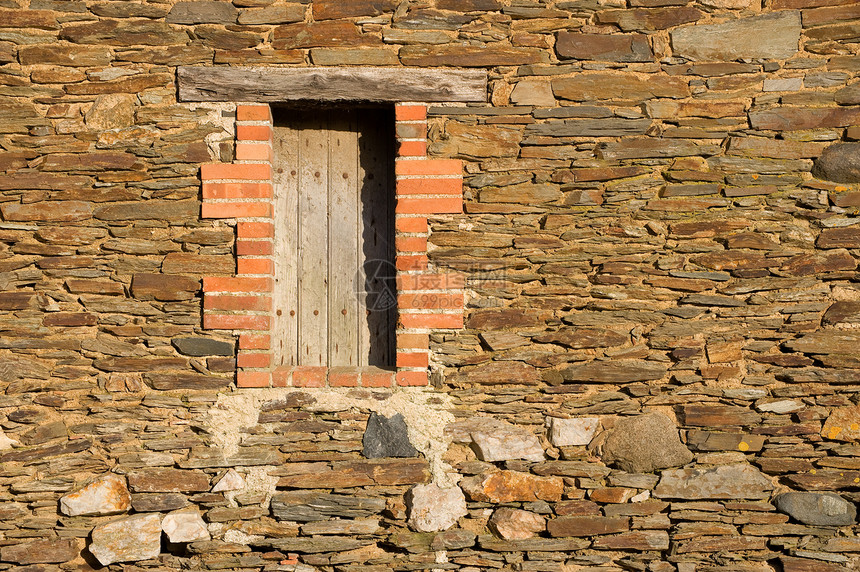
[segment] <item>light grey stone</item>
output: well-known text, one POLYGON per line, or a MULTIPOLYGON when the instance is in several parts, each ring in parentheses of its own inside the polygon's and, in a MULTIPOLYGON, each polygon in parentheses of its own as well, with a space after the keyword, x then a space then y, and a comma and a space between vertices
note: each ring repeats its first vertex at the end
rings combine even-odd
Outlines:
POLYGON ((659 412, 618 419, 615 426, 608 434, 601 448, 601 459, 608 464, 614 464, 628 473, 645 473, 660 469, 683 465, 693 460, 693 454, 681 443, 677 428, 672 420, 659 412))
POLYGON ((64 514, 70 516, 93 515, 108 515, 126 513, 131 507, 131 497, 126 485, 125 478, 115 474, 109 473, 96 478, 85 486, 60 498, 60 511, 64 514))
POLYGON ((557 447, 588 445, 595 435, 600 423, 599 417, 586 417, 567 419, 556 418, 554 417, 549 419, 549 439, 552 444, 557 447))
POLYGON ((218 480, 211 490, 211 492, 220 492, 242 490, 245 486, 245 482, 241 475, 233 469, 231 468, 218 480))
POLYGON ((512 102, 517 105, 531 105, 543 107, 555 107, 556 101, 552 91, 551 85, 549 81, 525 80, 517 83, 512 92, 510 97, 512 102))
POLYGON ((195 509, 186 509, 172 512, 165 516, 161 525, 163 531, 167 536, 171 543, 177 543, 192 542, 202 540, 210 540, 210 535, 206 524, 203 520, 199 512, 195 509))
POLYGON ((774 13, 733 20, 718 24, 685 26, 671 31, 671 41, 674 55, 692 60, 715 61, 730 61, 738 59, 786 59, 797 53, 801 29, 800 11, 780 11, 774 13))
POLYGON ((421 532, 432 532, 445 530, 457 523, 458 519, 468 514, 464 492, 457 486, 444 488, 432 483, 427 484, 417 485, 410 490, 407 496, 407 504, 409 511, 408 524, 414 529, 421 532))
POLYGON ((529 511, 504 507, 495 510, 488 523, 491 529, 500 537, 507 540, 524 540, 533 537, 542 532, 546 529, 546 523, 544 517, 529 511))
POLYGON ((145 560, 157 557, 161 550, 161 516, 157 514, 139 514, 94 527, 91 535, 92 541, 88 549, 96 559, 104 566, 117 562, 124 562, 145 560))
POLYGON ((710 499, 766 499, 773 488, 771 480, 750 464, 741 464, 724 465, 706 469, 670 469, 662 472, 660 481, 652 494, 657 498, 671 498, 697 500, 710 499))
POLYGON ((773 503, 778 510, 807 525, 820 526, 846 526, 853 525, 856 520, 856 506, 835 493, 797 492, 790 492, 776 496, 773 503))
POLYGON ((545 460, 544 451, 539 440, 531 431, 504 421, 487 417, 474 417, 450 423, 445 430, 446 435, 452 438, 454 442, 472 445, 479 459, 490 462, 520 459, 538 462, 545 460))
POLYGON ((792 77, 788 78, 769 78, 764 80, 763 85, 763 92, 797 91, 803 87, 803 77, 792 77))

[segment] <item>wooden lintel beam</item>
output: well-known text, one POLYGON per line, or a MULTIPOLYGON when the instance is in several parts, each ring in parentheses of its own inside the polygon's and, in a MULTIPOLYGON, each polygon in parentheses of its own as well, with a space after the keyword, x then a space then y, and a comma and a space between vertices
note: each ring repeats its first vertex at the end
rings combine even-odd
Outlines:
POLYGON ((235 101, 276 102, 301 100, 312 101, 425 102, 487 102, 487 73, 483 70, 454 70, 396 67, 341 67, 280 68, 270 67, 199 67, 179 66, 178 72, 179 101, 235 101))

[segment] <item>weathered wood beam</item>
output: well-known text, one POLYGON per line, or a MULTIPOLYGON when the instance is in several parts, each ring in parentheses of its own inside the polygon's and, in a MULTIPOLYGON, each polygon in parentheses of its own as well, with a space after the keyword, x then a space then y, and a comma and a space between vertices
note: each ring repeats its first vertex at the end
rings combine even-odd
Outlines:
POLYGON ((275 102, 305 100, 313 101, 422 102, 487 102, 487 73, 482 70, 450 70, 401 67, 337 67, 287 68, 259 67, 197 67, 179 66, 178 72, 179 101, 238 101, 275 102))

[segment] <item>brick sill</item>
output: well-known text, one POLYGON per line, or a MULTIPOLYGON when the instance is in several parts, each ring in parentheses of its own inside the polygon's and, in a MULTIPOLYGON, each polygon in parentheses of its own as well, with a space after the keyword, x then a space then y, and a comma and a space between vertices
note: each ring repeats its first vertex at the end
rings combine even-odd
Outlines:
POLYGON ((365 367, 288 366, 281 366, 269 371, 238 371, 237 376, 237 386, 249 388, 258 387, 296 387, 311 388, 334 387, 381 387, 406 386, 428 386, 428 372, 424 370, 409 370, 369 366, 365 367))

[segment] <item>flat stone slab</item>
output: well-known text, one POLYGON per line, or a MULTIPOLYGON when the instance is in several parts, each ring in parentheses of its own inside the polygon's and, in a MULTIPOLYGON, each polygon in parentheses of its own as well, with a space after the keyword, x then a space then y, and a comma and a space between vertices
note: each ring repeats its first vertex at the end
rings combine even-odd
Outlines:
POLYGON ((110 473, 105 475, 98 477, 84 487, 66 495, 60 498, 60 511, 69 516, 92 515, 108 515, 126 513, 131 507, 131 496, 126 486, 125 479, 121 476, 110 473))
POLYGON ((554 417, 549 419, 549 429, 548 433, 550 442, 556 447, 577 446, 588 445, 596 434, 600 421, 598 417, 584 417, 568 419, 556 418, 554 417))
POLYGON ((657 498, 673 498, 694 500, 713 499, 766 499, 773 487, 772 481, 752 465, 744 464, 735 464, 706 469, 670 469, 662 472, 661 479, 652 494, 657 498))
POLYGON ((796 520, 808 525, 821 526, 846 526, 855 524, 857 510, 854 504, 833 493, 794 492, 777 495, 773 502, 779 511, 787 514, 796 520))
POLYGON ((117 562, 125 562, 145 560, 158 557, 161 550, 161 514, 145 514, 135 515, 95 527, 91 534, 92 541, 89 547, 91 554, 104 566, 117 562))
POLYGON ((787 59, 797 52, 801 31, 801 19, 799 11, 781 11, 775 13, 734 20, 718 24, 685 26, 674 30, 670 33, 673 51, 675 56, 693 60, 712 61, 729 61, 737 59, 787 59))

